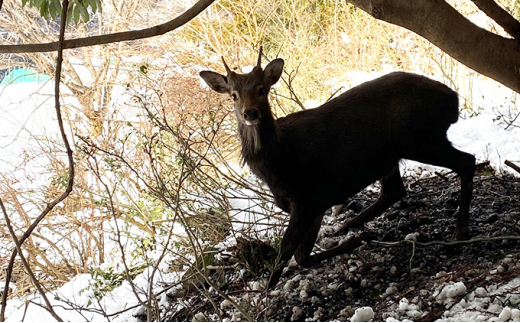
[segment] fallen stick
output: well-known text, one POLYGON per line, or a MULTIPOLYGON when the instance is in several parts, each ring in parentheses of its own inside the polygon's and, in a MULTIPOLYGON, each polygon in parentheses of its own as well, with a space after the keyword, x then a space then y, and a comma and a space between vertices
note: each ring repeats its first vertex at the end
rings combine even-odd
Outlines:
POLYGON ((520 167, 516 165, 510 161, 506 159, 504 163, 508 166, 512 168, 517 172, 520 173, 520 167))
POLYGON ((418 242, 410 240, 405 240, 394 242, 385 242, 373 240, 369 241, 370 246, 387 247, 395 247, 407 244, 413 244, 417 246, 423 246, 439 245, 450 246, 468 244, 479 242, 485 242, 505 240, 520 240, 520 236, 499 236, 497 237, 486 237, 476 238, 468 240, 452 241, 433 241, 424 243, 422 242, 418 242))

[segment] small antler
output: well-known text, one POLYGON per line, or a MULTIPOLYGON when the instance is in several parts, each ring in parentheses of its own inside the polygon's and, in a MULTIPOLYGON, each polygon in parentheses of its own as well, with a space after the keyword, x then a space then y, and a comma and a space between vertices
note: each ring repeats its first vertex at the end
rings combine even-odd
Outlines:
POLYGON ((259 49, 259 54, 257 63, 257 67, 260 67, 261 69, 261 64, 262 52, 263 48, 261 45, 259 49))
POLYGON ((232 73, 232 70, 230 69, 225 61, 223 56, 221 57, 225 68, 228 75, 232 73))

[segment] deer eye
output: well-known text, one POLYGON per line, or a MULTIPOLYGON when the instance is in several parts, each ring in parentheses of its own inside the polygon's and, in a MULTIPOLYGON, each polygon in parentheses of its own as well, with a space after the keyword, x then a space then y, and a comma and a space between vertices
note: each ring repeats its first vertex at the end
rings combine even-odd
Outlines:
POLYGON ((260 87, 262 88, 259 88, 258 93, 260 95, 265 95, 266 93, 266 89, 264 87, 260 87))
POLYGON ((231 96, 233 101, 237 101, 238 99, 238 95, 236 93, 232 93, 231 96))

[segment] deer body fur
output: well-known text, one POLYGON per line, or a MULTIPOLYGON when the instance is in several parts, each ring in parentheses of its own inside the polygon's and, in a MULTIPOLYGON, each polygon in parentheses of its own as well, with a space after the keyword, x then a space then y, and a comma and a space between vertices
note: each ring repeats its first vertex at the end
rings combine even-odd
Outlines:
MULTIPOLYGON (((230 94, 234 100, 244 160, 255 174, 268 185, 279 207, 290 214, 289 225, 283 237, 279 260, 283 266, 293 255, 301 266, 310 266, 320 261, 351 250, 359 245, 359 241, 349 242, 318 254, 310 255, 317 237, 324 211, 332 206, 342 203, 376 180, 381 180, 381 194, 377 202, 350 221, 346 222, 337 235, 374 218, 405 195, 405 188, 399 173, 398 163, 403 158, 449 168, 461 176, 461 205, 457 220, 457 238, 466 238, 475 160, 473 156, 455 149, 448 140, 446 134, 449 127, 458 120, 458 98, 456 93, 443 84, 415 74, 395 72, 355 87, 317 108, 298 112, 275 120, 271 112, 267 97, 268 90, 280 77, 284 60, 275 59, 262 70, 259 64, 251 73, 243 75, 232 72, 224 62, 228 75, 224 76, 214 72, 201 72, 201 77, 217 92, 230 94)), ((270 278, 270 288, 276 284, 281 274, 279 267, 270 278)))

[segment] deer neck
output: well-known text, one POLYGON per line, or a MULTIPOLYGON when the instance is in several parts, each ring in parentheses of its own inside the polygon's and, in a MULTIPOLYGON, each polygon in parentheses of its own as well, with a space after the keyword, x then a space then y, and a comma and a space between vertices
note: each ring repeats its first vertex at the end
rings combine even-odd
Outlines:
POLYGON ((279 141, 279 131, 275 119, 270 113, 269 115, 262 118, 258 124, 252 125, 247 125, 243 123, 239 123, 239 130, 242 146, 242 156, 247 164, 260 160, 264 160, 274 153, 276 152, 276 147, 279 141))

